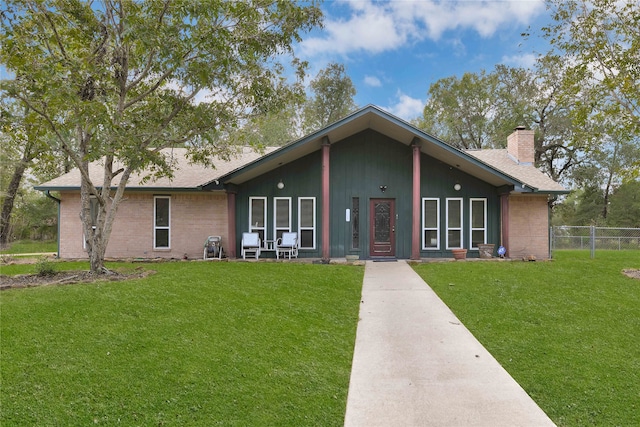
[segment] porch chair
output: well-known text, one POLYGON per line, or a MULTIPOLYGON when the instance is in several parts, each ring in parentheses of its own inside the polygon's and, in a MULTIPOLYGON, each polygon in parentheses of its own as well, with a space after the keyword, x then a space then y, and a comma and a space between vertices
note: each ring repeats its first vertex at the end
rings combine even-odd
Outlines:
POLYGON ((260 255, 261 244, 259 234, 257 233, 244 232, 242 236, 241 248, 241 252, 243 259, 246 259, 246 255, 249 253, 253 253, 256 259, 258 259, 260 255))
POLYGON ((222 259, 223 253, 222 240, 220 236, 208 236, 204 244, 203 259, 206 260, 211 258, 215 258, 222 259))
POLYGON ((288 255, 289 259, 298 257, 298 248, 299 244, 298 239, 298 232, 284 232, 281 238, 278 239, 276 243, 276 255, 279 260, 281 253, 284 258, 288 255))

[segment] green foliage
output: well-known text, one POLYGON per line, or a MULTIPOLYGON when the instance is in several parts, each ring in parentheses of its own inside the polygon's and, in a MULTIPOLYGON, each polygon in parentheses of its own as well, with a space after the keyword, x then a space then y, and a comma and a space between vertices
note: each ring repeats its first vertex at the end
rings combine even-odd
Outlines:
POLYGON ((56 271, 55 264, 48 259, 48 258, 43 256, 39 258, 35 265, 35 270, 37 275, 42 277, 54 275, 56 271))
POLYGON ((0 164, 2 165, 0 173, 0 245, 9 242, 18 235, 23 235, 24 229, 20 230, 21 226, 16 226, 15 210, 20 203, 24 193, 29 193, 26 189, 25 176, 40 177, 46 176, 53 171, 58 172, 58 167, 62 162, 57 149, 48 146, 51 136, 46 123, 32 110, 23 103, 3 97, 0 101, 0 164))
POLYGON ((491 117, 494 113, 498 102, 498 82, 497 75, 483 71, 477 74, 467 72, 460 78, 453 76, 439 80, 431 85, 429 89, 429 97, 423 112, 423 119, 418 125, 436 136, 459 148, 469 149, 489 148, 500 142, 493 140, 492 124, 491 117))
POLYGON ((300 96, 306 64, 294 57, 292 46, 301 39, 301 34, 321 23, 321 13, 316 4, 262 0, 237 2, 223 1, 142 2, 118 0, 97 5, 77 0, 12 0, 2 4, 0 30, 0 60, 15 77, 1 82, 3 95, 19 101, 40 117, 56 139, 48 145, 61 148, 81 173, 82 221, 93 272, 100 271, 116 212, 131 172, 150 171, 151 176, 171 176, 173 164, 159 151, 163 148, 184 145, 193 160, 207 164, 216 155, 228 158, 236 149, 224 137, 252 116, 276 111, 300 96), (104 166, 102 177, 90 179, 88 163, 102 158, 104 166), (92 195, 99 205, 95 228, 92 224, 89 206, 92 195), (286 66, 290 66, 299 82, 290 83, 285 77, 286 66), (116 192, 111 190, 114 177, 120 179, 116 192))
MULTIPOLYGON (((608 135, 619 141, 638 146, 640 131, 640 91, 637 86, 640 79, 640 51, 638 47, 640 43, 639 27, 640 3, 634 0, 546 0, 555 22, 544 29, 546 37, 556 50, 548 55, 560 57, 566 71, 563 83, 563 92, 575 95, 576 101, 571 110, 572 118, 578 133, 576 140, 586 139, 595 152, 600 148, 602 135, 608 135)), ((626 165, 630 178, 640 175, 640 158, 626 165)))
POLYGON ((607 225, 613 227, 636 228, 640 228, 640 181, 628 181, 630 182, 624 183, 614 190, 610 198, 609 213, 607 219, 607 225))
POLYGON ((20 240, 28 239, 39 240, 50 240, 55 238, 57 234, 57 220, 58 208, 56 202, 46 197, 40 192, 24 188, 19 191, 14 204, 14 208, 13 217, 10 230, 10 242, 15 239, 20 240))
POLYGON ((0 321, 2 332, 2 405, 0 424, 10 426, 112 424, 132 425, 339 426, 343 424, 357 322, 363 271, 360 267, 292 264, 175 262, 147 265, 158 273, 144 279, 121 282, 106 282, 2 291, 0 321))
POLYGON ((613 187, 611 195, 605 200, 605 191, 596 184, 592 183, 584 183, 582 187, 577 189, 561 202, 554 206, 552 225, 590 226, 591 225, 609 227, 640 228, 640 181, 629 181, 613 187))
POLYGON ((241 144, 259 147, 274 147, 281 146, 298 138, 301 136, 300 116, 301 106, 304 102, 295 100, 290 104, 277 111, 269 113, 259 114, 251 118, 244 124, 235 131, 224 137, 241 144))
POLYGON ((572 100, 561 98, 558 93, 562 82, 562 69, 556 61, 547 58, 539 61, 534 71, 498 65, 492 72, 466 73, 460 78, 454 76, 442 79, 430 86, 428 99, 421 118, 415 122, 417 126, 458 148, 467 149, 505 148, 508 136, 516 126, 523 125, 535 131, 535 163, 554 180, 559 181, 568 175, 582 151, 582 145, 571 143, 572 129, 567 110, 572 100))
POLYGON ((313 95, 307 102, 304 108, 304 128, 306 132, 314 131, 322 128, 346 116, 357 108, 353 98, 356 94, 356 90, 351 80, 347 74, 343 64, 335 63, 330 63, 326 68, 320 71, 310 84, 313 95))
POLYGON ((637 310, 640 305, 640 281, 625 276, 621 273, 624 268, 640 268, 638 252, 602 251, 591 261, 588 251, 560 251, 553 262, 482 262, 422 264, 415 267, 418 272, 471 331, 554 421, 558 426, 613 425, 640 425, 640 351, 636 338, 640 333, 640 317, 637 310))

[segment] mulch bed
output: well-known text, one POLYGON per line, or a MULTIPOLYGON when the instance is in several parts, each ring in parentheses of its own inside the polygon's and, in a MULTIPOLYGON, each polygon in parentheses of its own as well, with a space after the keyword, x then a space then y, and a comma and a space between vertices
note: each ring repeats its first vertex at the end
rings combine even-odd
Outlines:
POLYGON ((103 274, 93 274, 89 271, 62 271, 47 275, 29 274, 10 276, 0 275, 0 290, 56 285, 62 285, 80 283, 92 283, 98 281, 120 281, 138 278, 142 278, 155 273, 154 271, 137 268, 136 271, 123 273, 113 271, 103 274))

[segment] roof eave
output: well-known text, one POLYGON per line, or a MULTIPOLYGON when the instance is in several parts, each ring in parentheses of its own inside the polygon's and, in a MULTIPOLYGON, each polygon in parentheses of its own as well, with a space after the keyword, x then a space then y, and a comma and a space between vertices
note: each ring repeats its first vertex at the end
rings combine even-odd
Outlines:
MULTIPOLYGON (((134 191, 137 192, 202 192, 202 186, 192 187, 131 187, 127 186, 124 190, 130 192, 134 191)), ((34 190, 41 191, 80 191, 80 186, 43 186, 33 186, 34 190)), ((118 187, 111 187, 112 190, 116 190, 118 187)), ((101 189, 101 186, 96 186, 96 189, 101 189)))

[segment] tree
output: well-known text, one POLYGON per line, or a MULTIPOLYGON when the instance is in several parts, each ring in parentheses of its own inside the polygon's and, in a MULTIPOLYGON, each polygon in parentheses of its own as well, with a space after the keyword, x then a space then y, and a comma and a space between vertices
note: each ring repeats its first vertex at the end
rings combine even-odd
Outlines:
POLYGON ((301 136, 301 110, 304 100, 295 99, 289 104, 284 106, 279 110, 251 117, 248 121, 227 137, 240 143, 252 145, 259 147, 272 147, 281 146, 298 138, 301 136))
POLYGON ((461 79, 454 77, 443 78, 430 86, 428 100, 423 113, 423 118, 415 123, 420 127, 458 148, 465 149, 499 148, 506 147, 507 137, 516 126, 523 125, 535 130, 535 164, 556 181, 562 180, 576 163, 582 148, 580 144, 570 144, 572 130, 568 110, 569 101, 561 96, 561 72, 557 65, 549 59, 539 62, 535 70, 516 68, 499 65, 490 73, 465 73, 461 79))
POLYGON ((351 80, 347 74, 344 65, 336 63, 330 63, 325 69, 321 70, 315 78, 311 81, 310 85, 313 95, 307 102, 304 108, 304 130, 308 132, 317 130, 346 116, 357 108, 353 98, 356 94, 356 90, 351 80))
MULTIPOLYGON (((614 127, 637 141, 640 134, 640 53, 640 36, 639 29, 640 4, 635 0, 547 0, 548 7, 552 10, 553 24, 543 29, 546 37, 556 51, 548 54, 561 57, 567 69, 564 80, 564 91, 575 94, 577 102, 572 110, 572 118, 577 131, 584 130, 576 135, 576 139, 587 138, 596 149, 600 142, 599 131, 606 135, 612 129, 611 124, 615 123, 614 127)), ((640 176, 640 160, 630 165, 629 177, 640 176)))
POLYGON ((292 55, 292 42, 300 40, 300 34, 320 23, 321 14, 315 4, 260 0, 239 2, 221 1, 206 2, 109 0, 97 6, 78 0, 10 0, 3 5, 0 33, 0 59, 16 78, 2 82, 2 94, 21 101, 46 121, 55 138, 55 148, 64 151, 81 173, 81 215, 92 273, 104 271, 104 256, 115 216, 129 178, 133 172, 150 171, 150 176, 171 175, 171 164, 162 154, 162 148, 185 145, 192 160, 206 163, 214 155, 230 156, 234 149, 223 136, 251 116, 277 110, 295 95, 301 85, 291 85, 284 77, 284 59, 290 59, 297 79, 303 79, 305 65, 292 55), (104 165, 102 182, 91 182, 88 164, 101 158, 104 165), (96 226, 92 227, 90 198, 95 198, 98 204, 96 226))
POLYGON ((1 144, 0 155, 2 159, 2 181, 0 187, 0 192, 2 196, 2 206, 0 214, 0 247, 8 244, 11 227, 12 215, 16 199, 26 172, 33 164, 34 159, 38 158, 42 167, 50 166, 54 159, 51 152, 44 142, 48 136, 48 128, 38 115, 22 103, 13 102, 3 99, 0 103, 0 140, 1 144))
POLYGON ((496 74, 488 74, 483 71, 478 74, 474 73, 466 73, 460 78, 453 76, 441 79, 431 85, 428 92, 428 99, 423 112, 423 118, 418 125, 454 146, 463 149, 472 149, 489 148, 494 146, 492 122, 498 102, 497 93, 498 80, 496 74))
POLYGON ((640 228, 640 181, 635 180, 626 182, 622 184, 614 190, 610 198, 610 212, 607 222, 609 226, 617 227, 636 228, 640 228))

